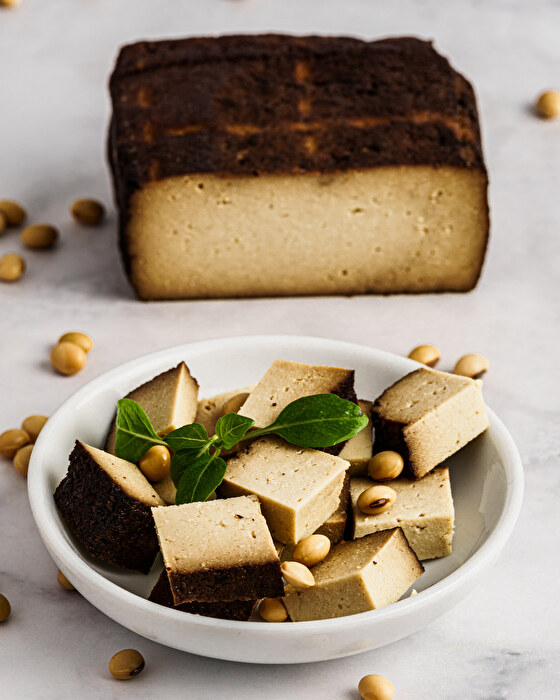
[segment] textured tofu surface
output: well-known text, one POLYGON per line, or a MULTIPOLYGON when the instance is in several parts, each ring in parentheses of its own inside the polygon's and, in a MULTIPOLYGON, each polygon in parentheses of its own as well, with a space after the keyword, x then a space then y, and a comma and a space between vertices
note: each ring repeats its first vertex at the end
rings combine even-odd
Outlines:
POLYGON ((249 386, 221 393, 209 398, 201 398, 198 402, 195 422, 200 423, 205 427, 210 436, 214 434, 217 421, 223 414, 223 409, 228 400, 241 393, 249 393, 254 389, 255 385, 249 386))
POLYGON ((262 378, 251 392, 249 397, 240 410, 239 414, 253 419, 257 428, 265 427, 271 424, 288 404, 302 397, 318 394, 332 393, 352 401, 356 401, 354 389, 354 370, 335 367, 317 365, 281 360, 275 360, 262 378))
POLYGON ((335 618, 376 609, 397 601, 423 572, 423 567, 410 547, 400 527, 392 530, 375 533, 351 542, 341 542, 333 547, 327 557, 312 569, 316 585, 307 589, 296 589, 292 586, 287 586, 284 601, 291 619, 297 621, 335 618))
POLYGON ((146 185, 131 197, 127 237, 132 281, 141 299, 156 299, 305 295, 391 292, 465 291, 474 287, 481 269, 487 241, 486 176, 477 171, 448 166, 399 166, 329 174, 270 175, 226 178, 210 174, 174 177, 146 185))
MULTIPOLYGON (((197 410, 198 383, 191 375, 185 363, 181 362, 178 366, 162 373, 128 393, 126 397, 139 403, 146 413, 156 432, 160 435, 164 435, 179 427, 194 422, 197 410)), ((114 421, 106 441, 106 451, 114 453, 116 436, 116 425, 114 421)))
POLYGON ((421 479, 413 480, 401 477, 387 483, 398 494, 395 503, 387 510, 376 515, 367 515, 358 509, 357 500, 361 493, 373 484, 372 479, 356 478, 351 480, 350 493, 353 522, 353 537, 358 538, 379 531, 401 527, 411 547, 420 560, 424 560, 449 555, 452 551, 452 544, 454 524, 454 510, 448 470, 445 466, 433 470, 421 479))
POLYGON ((321 526, 340 504, 340 496, 349 462, 320 451, 292 446, 279 438, 266 437, 252 441, 247 449, 227 461, 227 470, 220 489, 221 493, 229 497, 244 494, 253 494, 258 496, 265 517, 273 537, 284 544, 295 544, 321 526))
POLYGON ((247 564, 262 564, 279 559, 257 499, 244 496, 237 498, 199 502, 161 508, 152 511, 166 569, 182 573, 191 573, 203 570, 237 567, 247 564))
POLYGON ((480 382, 472 379, 425 368, 421 368, 407 375, 388 388, 374 403, 372 410, 372 420, 375 431, 374 448, 376 452, 388 449, 397 451, 402 455, 408 468, 416 478, 422 477, 488 428, 488 422, 480 382))

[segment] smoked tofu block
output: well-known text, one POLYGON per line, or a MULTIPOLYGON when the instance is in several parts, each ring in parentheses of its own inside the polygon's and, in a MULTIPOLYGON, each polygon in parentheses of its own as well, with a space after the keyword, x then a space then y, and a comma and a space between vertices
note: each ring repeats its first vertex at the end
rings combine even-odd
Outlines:
POLYGON ((292 621, 327 619, 355 614, 383 607, 399 600, 411 585, 420 577, 424 570, 408 543, 401 528, 380 532, 349 542, 343 541, 333 547, 325 559, 312 569, 316 585, 306 589, 297 589, 290 585, 286 587, 284 602, 292 621))
POLYGON ((68 472, 55 491, 54 499, 71 532, 92 556, 112 564, 146 573, 150 570, 159 549, 152 516, 152 507, 166 505, 137 467, 133 464, 77 440, 70 457, 68 472))
POLYGON ((250 393, 254 388, 255 384, 235 390, 226 392, 207 398, 201 398, 198 402, 195 422, 202 424, 206 429, 210 437, 215 433, 215 427, 218 420, 223 414, 223 408, 228 401, 235 396, 244 393, 250 393))
POLYGON ((476 284, 485 255, 489 228, 487 185, 475 96, 471 86, 430 43, 407 36, 369 42, 347 37, 248 35, 140 42, 122 48, 110 84, 113 112, 109 138, 109 154, 120 221, 120 244, 126 271, 139 297, 146 300, 291 295, 466 291, 476 284))
POLYGON ((358 498, 363 491, 372 486, 372 479, 356 478, 351 480, 350 493, 353 521, 353 538, 359 538, 374 532, 401 527, 411 547, 421 561, 451 555, 454 524, 454 511, 448 467, 437 467, 421 479, 413 480, 401 477, 387 483, 397 494, 396 502, 387 510, 375 515, 368 515, 359 510, 357 503, 358 498))
MULTIPOLYGON (((197 410, 198 383, 191 375, 185 363, 181 362, 178 366, 162 373, 133 390, 125 397, 139 403, 146 413, 157 434, 162 436, 184 425, 194 422, 197 410)), ((114 421, 106 440, 105 450, 111 453, 115 453, 116 425, 114 421)))
POLYGON ((375 453, 385 450, 393 450, 401 454, 410 473, 416 478, 422 477, 487 429, 488 423, 480 382, 469 378, 425 368, 421 368, 408 374, 384 391, 374 403, 372 410, 372 420, 375 432, 375 453))
POLYGON ((348 463, 344 460, 321 451, 293 446, 279 438, 265 437, 250 442, 249 447, 228 460, 226 473, 220 489, 221 494, 228 497, 249 494, 257 496, 271 532, 275 539, 286 544, 295 544, 321 526, 338 507, 348 463))
POLYGON ((243 496, 238 498, 198 502, 152 509, 158 538, 175 606, 195 601, 209 603, 257 599, 282 595, 283 589, 279 558, 257 498, 243 496))

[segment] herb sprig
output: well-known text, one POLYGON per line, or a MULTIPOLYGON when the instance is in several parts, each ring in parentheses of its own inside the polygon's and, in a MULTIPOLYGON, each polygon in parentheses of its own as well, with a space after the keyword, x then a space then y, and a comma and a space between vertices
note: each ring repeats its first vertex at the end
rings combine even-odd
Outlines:
POLYGON ((230 450, 240 442, 274 434, 297 446, 319 448, 330 447, 353 437, 367 425, 368 419, 357 405, 333 394, 319 394, 298 399, 287 405, 272 424, 263 428, 251 430, 255 422, 251 419, 231 412, 217 420, 214 436, 209 436, 204 426, 199 423, 186 424, 163 437, 158 436, 141 406, 131 399, 122 399, 118 401, 116 425, 116 456, 136 463, 153 445, 164 445, 172 449, 173 454, 170 471, 171 478, 177 489, 176 504, 206 500, 222 481, 226 471, 226 461, 220 456, 223 450, 230 450))

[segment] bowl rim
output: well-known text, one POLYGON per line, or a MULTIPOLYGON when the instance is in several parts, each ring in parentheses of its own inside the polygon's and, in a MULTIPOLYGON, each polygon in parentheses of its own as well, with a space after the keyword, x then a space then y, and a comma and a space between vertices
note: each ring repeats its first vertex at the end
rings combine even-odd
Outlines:
POLYGON ((487 407, 492 438, 503 465, 506 479, 506 492, 502 512, 484 543, 453 572, 416 595, 379 609, 337 618, 301 622, 287 625, 266 625, 261 622, 226 620, 195 615, 158 605, 114 583, 93 568, 70 544, 55 519, 50 517, 48 503, 53 495, 41 469, 47 445, 65 414, 94 391, 112 384, 117 377, 122 381, 128 375, 136 375, 143 365, 157 364, 170 356, 215 349, 217 343, 224 347, 242 345, 248 342, 264 345, 292 344, 295 350, 300 343, 324 350, 326 345, 335 351, 368 352, 378 360, 402 364, 403 369, 413 370, 424 365, 392 353, 356 343, 312 336, 286 335, 245 335, 218 338, 173 346, 134 358, 98 376, 79 389, 63 402, 43 428, 32 453, 28 477, 28 491, 31 508, 40 536, 53 557, 64 564, 65 574, 78 583, 86 581, 117 602, 133 607, 139 612, 156 610, 163 620, 184 620, 190 626, 236 631, 244 630, 284 637, 298 636, 301 631, 316 633, 338 630, 374 620, 379 623, 406 616, 411 609, 419 610, 430 607, 442 596, 477 579, 478 573, 496 559, 510 537, 520 512, 524 488, 523 466, 518 450, 507 428, 491 409, 487 407))

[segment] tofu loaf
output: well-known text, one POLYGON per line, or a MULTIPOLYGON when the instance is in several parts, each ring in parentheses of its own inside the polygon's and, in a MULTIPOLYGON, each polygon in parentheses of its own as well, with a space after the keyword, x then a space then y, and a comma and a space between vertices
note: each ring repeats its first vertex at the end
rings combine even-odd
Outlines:
POLYGON ((120 219, 120 242, 125 267, 138 296, 145 300, 283 295, 466 291, 473 288, 479 276, 488 238, 487 176, 482 151, 475 98, 472 87, 428 42, 406 37, 369 42, 343 37, 296 37, 280 35, 252 35, 137 43, 121 48, 110 83, 113 112, 109 137, 109 155, 120 219))

